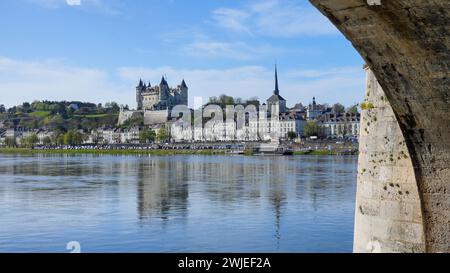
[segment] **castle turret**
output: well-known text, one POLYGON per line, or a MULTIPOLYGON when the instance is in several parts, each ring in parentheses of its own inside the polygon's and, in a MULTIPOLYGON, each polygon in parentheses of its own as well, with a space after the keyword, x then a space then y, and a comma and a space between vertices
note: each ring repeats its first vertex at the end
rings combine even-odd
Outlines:
POLYGON ((138 85, 136 88, 136 94, 137 110, 142 110, 143 106, 142 95, 142 93, 145 89, 144 84, 141 78, 138 85))
POLYGON ((186 88, 187 89, 188 88, 186 84, 184 79, 183 78, 181 85, 182 88, 186 88))
POLYGON ((187 84, 186 84, 184 79, 183 78, 180 88, 180 104, 184 105, 188 105, 188 88, 187 84))
POLYGON ((163 102, 167 103, 167 101, 169 97, 170 92, 168 83, 167 82, 163 76, 161 80, 160 87, 160 101, 163 102))

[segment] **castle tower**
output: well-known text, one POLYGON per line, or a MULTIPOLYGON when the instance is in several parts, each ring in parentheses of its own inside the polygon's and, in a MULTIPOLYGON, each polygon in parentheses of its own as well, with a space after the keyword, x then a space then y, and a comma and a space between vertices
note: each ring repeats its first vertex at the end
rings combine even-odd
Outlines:
POLYGON ((165 101, 165 103, 168 99, 170 94, 169 86, 163 75, 161 82, 159 86, 160 88, 160 94, 159 92, 160 100, 161 102, 165 101))
POLYGON ((136 88, 136 94, 137 110, 142 110, 143 108, 143 104, 142 93, 145 89, 144 84, 141 78, 138 85, 136 88))
POLYGON ((186 84, 184 79, 183 79, 181 84, 180 93, 181 98, 180 99, 180 104, 184 105, 188 105, 188 86, 186 84))

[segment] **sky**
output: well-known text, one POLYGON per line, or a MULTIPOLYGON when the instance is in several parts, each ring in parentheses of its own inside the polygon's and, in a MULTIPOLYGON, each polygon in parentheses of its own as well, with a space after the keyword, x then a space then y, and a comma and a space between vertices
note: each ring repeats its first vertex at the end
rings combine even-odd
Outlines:
POLYGON ((72 100, 99 103, 114 101, 135 108, 135 88, 140 78, 157 85, 165 74, 170 86, 177 86, 184 78, 189 88, 190 106, 197 96, 206 100, 210 97, 225 94, 245 99, 253 96, 265 101, 272 94, 274 87, 274 64, 278 66, 280 91, 290 107, 299 102, 309 104, 315 96, 318 103, 342 103, 348 106, 363 100, 365 79, 362 58, 338 30, 306 0, 93 0, 1 0, 0 8, 0 104, 11 106, 36 100, 72 100))

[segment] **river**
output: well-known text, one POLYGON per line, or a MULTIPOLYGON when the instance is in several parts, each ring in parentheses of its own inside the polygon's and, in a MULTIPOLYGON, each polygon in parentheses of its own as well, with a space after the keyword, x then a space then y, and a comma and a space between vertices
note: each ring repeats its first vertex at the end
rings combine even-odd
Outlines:
POLYGON ((321 156, 266 157, 230 156, 204 156, 190 155, 168 156, 46 155, 0 155, 0 252, 70 252, 65 248, 69 242, 75 241, 80 244, 82 252, 352 252, 354 210, 357 169, 357 157, 321 156))

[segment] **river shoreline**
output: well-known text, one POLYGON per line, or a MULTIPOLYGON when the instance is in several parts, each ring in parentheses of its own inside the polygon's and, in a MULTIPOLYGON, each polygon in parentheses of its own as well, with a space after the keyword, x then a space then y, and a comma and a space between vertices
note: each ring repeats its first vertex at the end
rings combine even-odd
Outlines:
POLYGON ((222 150, 174 150, 154 149, 150 150, 130 149, 41 149, 19 148, 0 148, 0 154, 69 154, 67 155, 76 154, 87 154, 110 155, 185 155, 224 155, 227 153, 222 150))
MULTIPOLYGON (((41 149, 19 148, 0 148, 0 154, 23 154, 27 155, 40 154, 66 154, 70 155, 83 154, 106 155, 158 155, 160 156, 173 155, 235 155, 224 150, 207 149, 203 150, 183 149, 41 149)), ((334 156, 341 155, 334 151, 322 150, 314 150, 310 151, 295 151, 293 155, 296 156, 334 156)), ((249 156, 254 155, 250 152, 245 152, 244 155, 249 156)))

